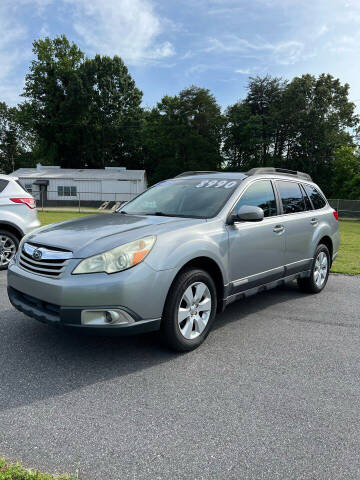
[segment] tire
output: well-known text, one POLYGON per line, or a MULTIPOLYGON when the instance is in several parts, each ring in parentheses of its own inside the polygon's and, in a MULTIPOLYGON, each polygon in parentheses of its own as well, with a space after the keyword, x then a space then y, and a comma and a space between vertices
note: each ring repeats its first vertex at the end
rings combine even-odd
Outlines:
POLYGON ((206 271, 194 268, 185 270, 178 275, 171 287, 165 304, 161 326, 162 335, 165 342, 170 348, 176 351, 183 352, 190 351, 198 347, 206 338, 210 330, 216 315, 217 307, 217 296, 215 284, 212 278, 206 271))
POLYGON ((0 270, 6 270, 10 261, 15 255, 18 249, 19 245, 19 239, 12 233, 6 230, 1 229, 0 232, 0 270))
POLYGON ((311 275, 307 278, 302 278, 298 279, 298 285, 300 289, 304 292, 309 293, 319 293, 323 290, 327 283, 330 270, 330 256, 328 248, 324 244, 319 244, 315 252, 311 270, 311 275), (326 269, 324 268, 326 265, 326 269))

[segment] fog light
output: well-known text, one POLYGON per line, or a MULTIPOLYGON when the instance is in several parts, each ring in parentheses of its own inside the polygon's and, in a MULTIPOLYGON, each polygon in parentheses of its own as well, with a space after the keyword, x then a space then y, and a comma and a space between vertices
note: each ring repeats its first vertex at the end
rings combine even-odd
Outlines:
POLYGON ((134 319, 125 311, 120 309, 104 310, 97 309, 99 310, 83 310, 81 313, 81 323, 85 325, 122 325, 132 323, 134 323, 134 319))

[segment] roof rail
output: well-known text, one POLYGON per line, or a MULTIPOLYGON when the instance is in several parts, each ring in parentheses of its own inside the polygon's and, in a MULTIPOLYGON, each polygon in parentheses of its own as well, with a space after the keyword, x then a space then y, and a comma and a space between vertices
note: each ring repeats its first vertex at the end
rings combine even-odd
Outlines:
POLYGON ((297 171, 280 168, 272 167, 263 167, 259 168, 253 168, 247 172, 245 174, 249 176, 259 174, 265 174, 269 173, 273 174, 297 176, 297 177, 311 181, 312 181, 311 177, 309 174, 297 171))
POLYGON ((176 176, 175 178, 186 176, 194 175, 209 174, 213 174, 220 173, 222 172, 214 171, 186 171, 188 172, 184 172, 176 176))

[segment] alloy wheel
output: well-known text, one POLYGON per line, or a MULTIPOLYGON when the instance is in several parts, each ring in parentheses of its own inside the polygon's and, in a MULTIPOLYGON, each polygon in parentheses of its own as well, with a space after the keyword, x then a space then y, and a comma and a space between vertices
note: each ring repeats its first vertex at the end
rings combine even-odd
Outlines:
POLYGON ((212 300, 210 291, 206 284, 202 282, 195 282, 186 289, 180 301, 178 312, 178 323, 181 334, 187 339, 191 340, 199 336, 205 329, 211 314, 212 304, 212 300))
POLYGON ((0 266, 4 266, 8 264, 13 257, 15 256, 16 252, 16 247, 15 243, 12 238, 8 237, 8 236, 4 234, 0 236, 0 266))
POLYGON ((314 274, 314 280, 317 287, 321 288, 325 281, 327 276, 328 270, 328 260, 327 256, 324 251, 321 251, 318 255, 315 261, 314 271, 313 276, 314 274))

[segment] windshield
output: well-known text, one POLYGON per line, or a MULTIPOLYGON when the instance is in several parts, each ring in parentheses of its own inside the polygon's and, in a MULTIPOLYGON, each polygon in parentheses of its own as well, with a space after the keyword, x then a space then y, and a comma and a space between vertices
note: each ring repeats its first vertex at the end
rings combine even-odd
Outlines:
POLYGON ((222 208, 233 193, 240 183, 242 179, 212 179, 193 178, 189 179, 177 179, 164 181, 147 190, 142 194, 131 201, 122 208, 120 212, 131 214, 161 215, 200 218, 210 218, 215 216, 222 208))

